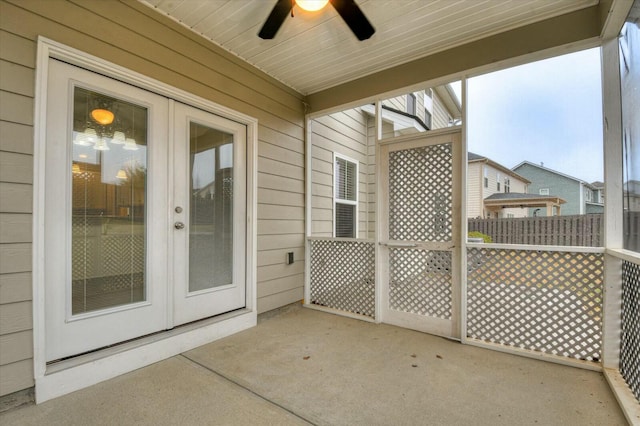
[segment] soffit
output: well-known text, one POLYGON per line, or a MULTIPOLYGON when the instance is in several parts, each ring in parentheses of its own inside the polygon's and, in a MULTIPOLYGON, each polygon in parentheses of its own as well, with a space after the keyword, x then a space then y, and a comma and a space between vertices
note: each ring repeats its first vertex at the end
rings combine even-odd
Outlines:
POLYGON ((362 42, 358 41, 333 8, 329 6, 316 13, 304 12, 295 7, 295 18, 287 18, 273 40, 261 40, 257 34, 274 5, 276 0, 139 0, 143 3, 170 17, 304 95, 310 94, 461 45, 483 38, 598 4, 598 0, 442 0, 436 1, 414 0, 355 0, 377 31, 370 39, 362 42))

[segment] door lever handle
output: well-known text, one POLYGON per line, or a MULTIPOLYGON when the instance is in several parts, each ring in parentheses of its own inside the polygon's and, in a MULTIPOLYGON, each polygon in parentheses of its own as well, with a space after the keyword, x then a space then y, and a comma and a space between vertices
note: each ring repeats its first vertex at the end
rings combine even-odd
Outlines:
POLYGON ((179 230, 184 229, 185 226, 183 222, 175 222, 174 225, 175 229, 179 230))

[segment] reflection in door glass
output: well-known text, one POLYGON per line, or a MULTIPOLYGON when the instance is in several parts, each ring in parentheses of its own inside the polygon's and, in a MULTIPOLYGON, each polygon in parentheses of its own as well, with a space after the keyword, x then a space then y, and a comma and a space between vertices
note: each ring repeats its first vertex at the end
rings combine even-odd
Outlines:
POLYGON ((74 100, 71 173, 72 183, 72 314, 78 314, 146 300, 145 281, 145 223, 147 123, 147 109, 130 103, 77 87, 74 90, 74 100))
POLYGON ((190 122, 190 192, 189 257, 189 291, 193 292, 233 283, 233 139, 233 135, 196 123, 190 122))

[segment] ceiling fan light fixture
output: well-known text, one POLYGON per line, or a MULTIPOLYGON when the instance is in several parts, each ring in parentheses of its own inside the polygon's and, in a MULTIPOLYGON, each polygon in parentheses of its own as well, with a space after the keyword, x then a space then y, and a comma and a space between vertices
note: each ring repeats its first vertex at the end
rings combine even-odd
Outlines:
POLYGON ((295 3, 302 9, 311 12, 318 11, 324 8, 328 4, 329 0, 295 0, 295 3))
POLYGON ((106 109, 98 108, 91 111, 91 117, 98 123, 102 125, 107 125, 111 124, 114 120, 114 113, 106 109))

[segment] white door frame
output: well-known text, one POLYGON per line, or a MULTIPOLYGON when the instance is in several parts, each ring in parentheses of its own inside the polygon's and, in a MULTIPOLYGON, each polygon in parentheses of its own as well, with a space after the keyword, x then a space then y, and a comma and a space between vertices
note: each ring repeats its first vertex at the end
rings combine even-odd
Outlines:
POLYGON ((403 137, 379 141, 376 153, 378 160, 377 206, 376 259, 376 280, 378 284, 378 321, 460 340, 464 331, 463 322, 463 290, 462 279, 464 244, 462 235, 466 235, 466 228, 461 226, 464 191, 462 187, 465 163, 463 163, 464 149, 461 129, 458 127, 439 130, 403 137), (382 158, 384 148, 394 145, 402 145, 407 149, 421 146, 434 145, 451 141, 453 150, 453 177, 452 224, 453 228, 451 243, 427 243, 431 250, 439 250, 450 251, 452 256, 451 269, 452 290, 451 299, 451 320, 433 318, 428 321, 417 318, 410 318, 411 314, 396 314, 388 308, 389 276, 389 256, 387 244, 388 230, 388 187, 384 184, 388 183, 388 170, 381 165, 388 160, 382 158))
MULTIPOLYGON (((257 120, 253 118, 125 68, 43 37, 39 37, 37 52, 34 133, 33 266, 33 318, 34 370, 36 397, 38 403, 94 384, 158 361, 253 326, 257 323, 256 291, 257 239, 257 120), (55 58, 116 79, 243 124, 247 126, 247 195, 246 276, 246 308, 236 312, 108 349, 47 366, 45 351, 46 332, 45 305, 45 235, 44 231, 45 205, 45 167, 48 64, 49 58, 55 58)), ((169 199, 166 214, 169 219, 173 208, 173 200, 169 199)))

